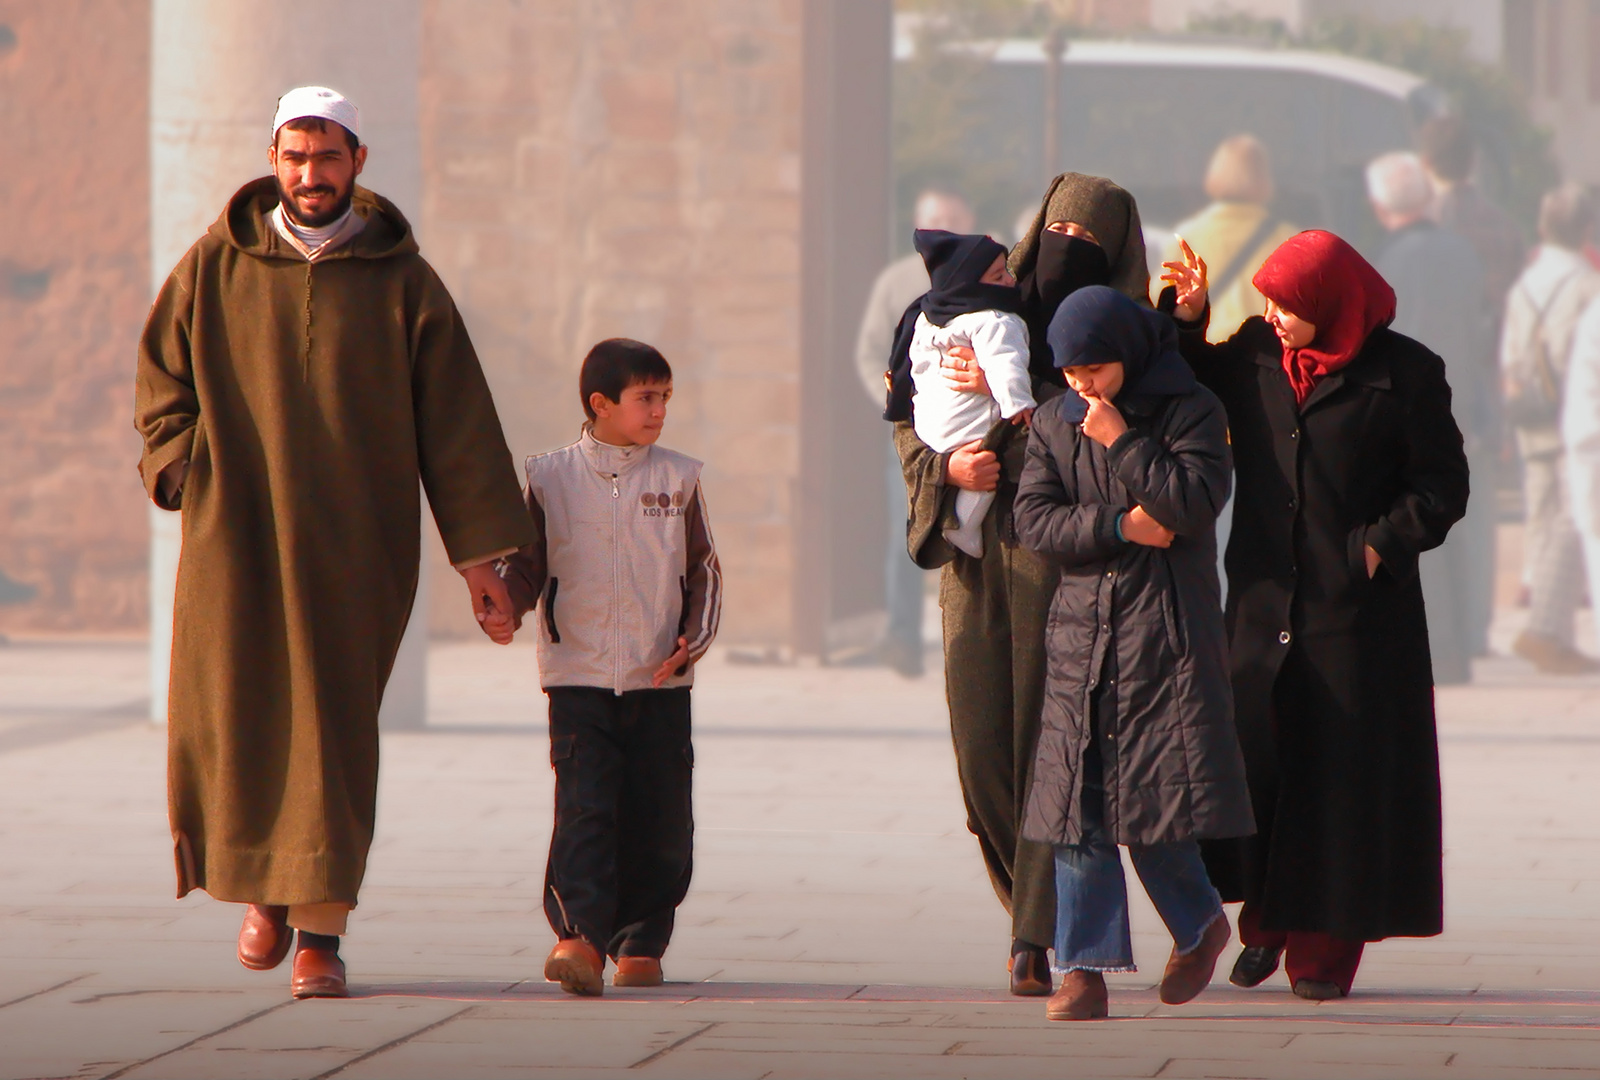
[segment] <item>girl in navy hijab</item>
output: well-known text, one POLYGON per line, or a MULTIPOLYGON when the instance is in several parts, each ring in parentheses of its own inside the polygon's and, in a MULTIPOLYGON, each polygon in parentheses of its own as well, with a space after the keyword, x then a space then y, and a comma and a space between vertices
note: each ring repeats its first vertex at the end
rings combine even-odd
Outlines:
POLYGON ((1180 1005, 1203 991, 1232 935, 1219 896, 1208 877, 1197 840, 1246 836, 1255 826, 1234 728, 1216 557, 1215 521, 1228 495, 1231 471, 1226 418, 1218 398, 1201 386, 1179 353, 1172 320, 1105 286, 1079 289, 1063 301, 1049 325, 1048 343, 1070 389, 1037 408, 1014 512, 1020 541, 1061 570, 1047 630, 1045 705, 1021 835, 1054 848, 1057 895, 1055 969, 1064 979, 1046 1008, 1050 1019, 1097 1019, 1109 1014, 1104 973, 1134 971, 1127 901, 1118 845, 1128 846, 1134 867, 1175 942, 1159 988, 1162 1002, 1180 1005))

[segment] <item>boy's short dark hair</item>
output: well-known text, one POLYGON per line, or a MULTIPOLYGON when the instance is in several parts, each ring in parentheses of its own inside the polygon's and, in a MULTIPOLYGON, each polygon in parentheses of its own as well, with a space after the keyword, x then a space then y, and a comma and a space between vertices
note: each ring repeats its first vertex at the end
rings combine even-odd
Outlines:
POLYGON ((669 382, 673 378, 670 366, 658 349, 646 343, 626 338, 613 338, 601 341, 592 347, 583 362, 580 374, 580 393, 585 414, 592 420, 597 417, 590 403, 592 393, 600 392, 611 402, 619 402, 624 390, 633 385, 669 382))

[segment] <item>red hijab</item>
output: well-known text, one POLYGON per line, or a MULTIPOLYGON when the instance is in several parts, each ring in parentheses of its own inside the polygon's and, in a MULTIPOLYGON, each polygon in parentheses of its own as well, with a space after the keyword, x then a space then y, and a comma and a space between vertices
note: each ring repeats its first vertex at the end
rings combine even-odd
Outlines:
POLYGON ((1313 324, 1317 331, 1311 344, 1297 349, 1284 348, 1282 362, 1299 406, 1303 405, 1320 380, 1346 366, 1355 358, 1371 333, 1393 320, 1396 309, 1396 294, 1376 269, 1340 237, 1326 231, 1310 230, 1295 235, 1278 247, 1266 260, 1252 280, 1257 291, 1287 311, 1313 324))

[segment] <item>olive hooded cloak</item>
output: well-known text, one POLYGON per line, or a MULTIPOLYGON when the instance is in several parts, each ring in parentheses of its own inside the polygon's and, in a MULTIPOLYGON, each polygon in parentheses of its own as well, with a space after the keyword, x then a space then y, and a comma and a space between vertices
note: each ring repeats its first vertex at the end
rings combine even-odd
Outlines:
MULTIPOLYGON (((1018 544, 1012 507, 1025 458, 1027 429, 1001 420, 984 440, 1002 464, 995 502, 983 525, 983 556, 977 560, 955 550, 942 536, 953 523, 956 488, 944 480, 950 455, 936 453, 919 439, 910 420, 896 423, 894 437, 907 487, 907 542, 912 561, 925 568, 943 567, 940 586, 947 698, 959 778, 967 810, 969 830, 976 836, 995 891, 1012 917, 1013 938, 1042 948, 1054 940, 1056 915, 1053 853, 1049 845, 1022 839, 1020 829, 1038 742, 1046 679, 1045 638, 1050 606, 1059 578, 1057 567, 1018 544)), ((1044 333, 1060 302, 1074 288, 1090 284, 1109 285, 1147 305, 1149 280, 1136 201, 1112 180, 1067 172, 1052 180, 1028 233, 1011 252, 1008 262, 1023 295, 1022 313, 1029 325, 1035 398, 1043 404, 1061 382, 1044 333), (1097 246, 1046 232, 1049 223, 1075 221, 1093 231, 1097 246)))
POLYGON ((420 552, 419 474, 452 562, 460 564, 531 542, 532 531, 490 392, 459 314, 442 283, 420 255, 408 223, 392 203, 358 186, 353 205, 366 227, 342 248, 310 263, 273 229, 267 215, 277 204, 276 182, 268 176, 244 186, 162 286, 139 345, 135 398, 136 424, 145 441, 139 468, 150 497, 164 509, 183 509, 183 549, 177 585, 169 703, 169 810, 175 845, 179 896, 200 887, 220 899, 270 904, 355 903, 373 833, 378 759, 377 712, 415 594, 420 552), (189 467, 176 501, 157 482, 163 468, 182 461, 189 467))

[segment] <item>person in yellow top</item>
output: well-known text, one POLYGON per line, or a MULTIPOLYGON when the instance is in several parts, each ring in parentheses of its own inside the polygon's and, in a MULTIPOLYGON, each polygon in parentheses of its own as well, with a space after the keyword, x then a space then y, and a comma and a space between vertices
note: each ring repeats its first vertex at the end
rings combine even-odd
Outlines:
POLYGON ((1226 340, 1249 318, 1264 311, 1264 300, 1250 280, 1269 254, 1300 229, 1276 217, 1269 208, 1275 191, 1269 151, 1254 135, 1238 134, 1224 139, 1214 151, 1204 181, 1204 190, 1211 204, 1177 226, 1167 262, 1180 258, 1177 237, 1183 237, 1211 269, 1211 319, 1206 338, 1215 344, 1226 340))

